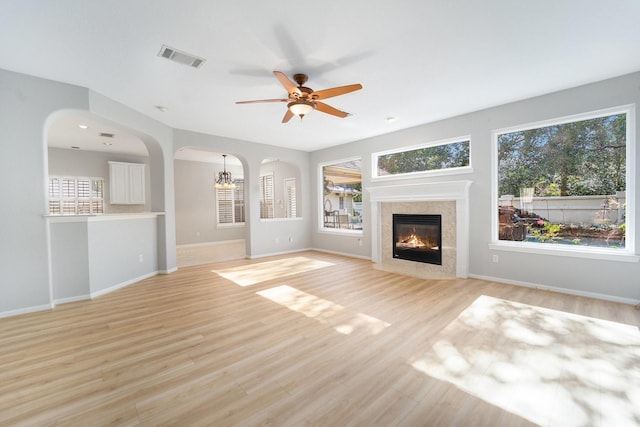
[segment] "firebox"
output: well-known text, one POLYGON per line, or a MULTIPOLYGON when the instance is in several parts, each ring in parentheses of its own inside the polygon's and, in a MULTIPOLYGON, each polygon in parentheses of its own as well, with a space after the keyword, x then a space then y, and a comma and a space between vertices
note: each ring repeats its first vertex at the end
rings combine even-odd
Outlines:
POLYGON ((415 214, 393 214, 393 258, 433 264, 442 265, 441 236, 441 215, 415 214))

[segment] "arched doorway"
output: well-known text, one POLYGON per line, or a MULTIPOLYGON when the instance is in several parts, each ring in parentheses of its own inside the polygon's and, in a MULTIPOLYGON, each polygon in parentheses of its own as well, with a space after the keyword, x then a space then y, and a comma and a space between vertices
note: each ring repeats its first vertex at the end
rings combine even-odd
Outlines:
POLYGON ((231 154, 191 147, 184 147, 177 151, 174 157, 174 179, 176 218, 176 256, 178 268, 226 260, 245 258, 246 254, 245 228, 246 206, 245 195, 244 168, 240 159, 231 154), (226 172, 234 183, 230 186, 217 188, 215 182, 221 172, 226 172))

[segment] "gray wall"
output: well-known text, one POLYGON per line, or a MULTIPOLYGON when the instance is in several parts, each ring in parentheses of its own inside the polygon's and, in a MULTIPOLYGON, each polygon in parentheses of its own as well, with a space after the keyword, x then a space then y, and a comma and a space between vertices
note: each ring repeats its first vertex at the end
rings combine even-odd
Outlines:
POLYGON ((87 223, 83 222, 66 222, 50 224, 51 236, 52 289, 54 302, 58 303, 89 298, 90 292, 89 257, 87 223))
MULTIPOLYGON (((45 137, 48 124, 57 112, 69 109, 87 111, 142 140, 149 153, 150 209, 167 213, 157 218, 157 270, 169 272, 176 268, 174 153, 182 147, 197 147, 234 155, 242 161, 246 183, 247 221, 244 232, 248 256, 255 257, 313 247, 363 257, 371 257, 369 223, 364 222, 362 236, 341 236, 319 232, 320 197, 317 167, 319 163, 354 157, 363 158, 363 188, 381 184, 371 182, 371 153, 389 149, 471 134, 473 172, 466 175, 396 181, 411 183, 464 179, 473 180, 470 200, 473 211, 470 240, 470 273, 475 276, 559 288, 565 291, 632 300, 640 300, 640 264, 621 262, 496 250, 491 249, 492 175, 491 130, 628 104, 637 104, 640 100, 640 72, 634 74, 489 109, 385 135, 310 153, 170 128, 125 106, 87 89, 0 70, 0 178, 6 183, 20 181, 24 186, 3 185, 0 191, 0 272, 0 316, 47 308, 53 299, 49 263, 49 229, 43 217, 46 211, 47 153, 45 137), (277 158, 296 165, 303 171, 298 185, 302 192, 299 204, 303 217, 294 220, 264 221, 259 218, 259 176, 262 159, 277 158), (500 254, 500 263, 491 263, 492 255, 500 254)), ((364 217, 369 218, 370 208, 365 191, 364 217)), ((640 154, 640 150, 636 150, 636 165, 640 154)), ((636 167, 634 180, 640 179, 636 167)), ((638 219, 638 205, 633 212, 638 219)), ((634 231, 637 242, 638 228, 634 231)))
MULTIPOLYGON (((290 178, 296 178, 296 200, 299 200, 301 196, 301 189, 299 185, 301 173, 299 168, 295 165, 284 161, 276 160, 261 165, 260 175, 264 175, 272 173, 274 177, 274 193, 275 205, 274 214, 276 218, 286 218, 286 197, 284 185, 284 180, 290 178)), ((303 217, 302 207, 301 206, 297 208, 296 217, 303 217)))
POLYGON ((90 290, 93 294, 155 274, 158 270, 157 255, 157 227, 156 218, 138 218, 101 221, 89 221, 88 226, 88 248, 90 263, 90 290))
POLYGON ((105 213, 126 213, 150 211, 151 207, 150 170, 149 161, 148 157, 90 151, 83 151, 68 149, 54 148, 50 147, 48 150, 48 161, 49 175, 81 176, 88 177, 100 177, 104 178, 105 190, 104 188, 105 213), (111 205, 109 202, 109 196, 110 192, 109 187, 110 180, 109 173, 109 161, 127 162, 134 163, 143 163, 146 165, 145 170, 145 205, 111 205))
MULTIPOLYGON (((621 300, 636 301, 640 299, 640 263, 528 253, 490 249, 492 212, 496 202, 492 197, 492 130, 620 106, 640 103, 640 72, 629 75, 505 105, 352 143, 315 152, 311 154, 312 206, 313 223, 317 224, 320 208, 319 204, 317 170, 320 163, 356 156, 361 156, 363 163, 363 188, 389 184, 389 182, 371 182, 371 153, 401 147, 467 135, 471 136, 472 173, 445 177, 399 180, 392 184, 430 182, 466 179, 472 180, 470 199, 473 214, 470 226, 470 272, 473 276, 496 279, 513 283, 555 288, 579 294, 608 297, 621 300), (492 263, 493 254, 499 254, 499 263, 492 263)), ((357 245, 357 238, 352 236, 337 236, 320 232, 314 226, 312 230, 312 247, 360 256, 370 256, 371 252, 367 220, 364 224, 364 248, 357 245)), ((364 198, 365 218, 369 218, 369 200, 365 190, 364 198)), ((640 150, 636 150, 635 164, 640 166, 640 150)), ((640 167, 633 171, 637 183, 640 167)), ((636 227, 634 234, 637 242, 639 233, 636 227)), ((634 216, 639 219, 637 203, 634 216)), ((635 123, 639 122, 637 109, 635 123)), ((635 140, 638 141, 638 125, 635 140)))
MULTIPOLYGON (((215 164, 203 162, 182 160, 175 160, 174 165, 175 187, 176 239, 177 245, 245 239, 245 226, 217 227, 215 204, 215 194, 214 181, 217 176, 217 172, 223 170, 223 163, 215 164)), ((231 172, 234 179, 243 177, 242 167, 227 165, 227 170, 231 172)))
MULTIPOLYGON (((222 152, 235 156, 242 161, 245 181, 246 220, 244 237, 247 245, 247 256, 256 257, 305 249, 310 247, 310 215, 304 215, 300 218, 276 220, 260 220, 260 205, 259 178, 262 160, 269 158, 277 158, 284 162, 294 164, 302 171, 309 171, 309 153, 229 138, 204 134, 182 130, 174 130, 174 152, 183 147, 199 148, 211 151, 222 152)), ((302 212, 310 212, 310 196, 308 191, 302 191, 301 197, 298 201, 302 212)), ((303 174, 298 185, 303 189, 310 188, 309 174, 303 174)))
POLYGON ((0 313, 17 313, 25 309, 41 309, 50 306, 51 301, 48 251, 48 230, 43 215, 46 211, 45 143, 44 138, 47 120, 53 111, 67 108, 88 109, 88 95, 86 89, 31 77, 7 71, 0 70, 0 180, 4 183, 0 188, 0 235, 0 270, 2 274, 0 281, 0 313), (7 185, 18 183, 22 185, 7 185))
POLYGON ((53 299, 49 244, 50 230, 44 216, 46 212, 48 161, 46 138, 48 127, 58 115, 72 110, 89 112, 120 130, 131 133, 141 139, 149 151, 151 210, 167 213, 157 218, 156 225, 157 243, 154 249, 157 253, 150 259, 155 259, 159 271, 172 271, 176 269, 173 187, 173 172, 172 129, 90 90, 8 71, 0 69, 0 178, 6 183, 15 183, 19 178, 21 185, 4 185, 0 191, 3 201, 0 205, 0 269, 2 273, 0 284, 0 316, 12 315, 51 307, 53 299))

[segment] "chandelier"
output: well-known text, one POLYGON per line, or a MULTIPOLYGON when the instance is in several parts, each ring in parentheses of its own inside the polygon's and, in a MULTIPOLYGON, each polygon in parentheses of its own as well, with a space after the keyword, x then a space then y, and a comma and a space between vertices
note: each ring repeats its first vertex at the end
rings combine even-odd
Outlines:
POLYGON ((215 182, 215 188, 235 188, 234 182, 231 176, 231 172, 226 171, 226 154, 222 154, 223 158, 224 166, 223 171, 218 172, 218 176, 215 182))

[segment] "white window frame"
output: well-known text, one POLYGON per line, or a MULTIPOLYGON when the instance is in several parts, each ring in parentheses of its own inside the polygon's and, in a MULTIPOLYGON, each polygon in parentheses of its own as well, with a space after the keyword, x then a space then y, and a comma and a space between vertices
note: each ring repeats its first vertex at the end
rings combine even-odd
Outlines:
POLYGON ((381 181, 425 177, 464 174, 473 173, 472 160, 472 143, 470 135, 456 137, 440 140, 392 149, 384 151, 372 153, 371 157, 372 159, 371 175, 372 181, 381 181), (378 175, 378 159, 382 156, 406 152, 426 148, 463 142, 469 142, 469 166, 423 171, 419 171, 407 173, 386 175, 378 175))
POLYGON ((363 230, 358 230, 334 228, 324 228, 324 181, 323 167, 353 161, 361 161, 361 184, 363 184, 362 180, 363 160, 361 156, 352 157, 346 158, 319 163, 317 170, 318 194, 319 195, 317 212, 318 218, 318 232, 327 234, 350 235, 363 236, 363 230))
MULTIPOLYGON (((236 204, 240 201, 236 199, 236 192, 240 192, 243 196, 242 204, 244 209, 246 209, 246 206, 244 202, 244 180, 236 180, 236 188, 215 188, 215 200, 216 220, 217 228, 223 228, 242 227, 245 225, 245 221, 240 221, 236 222, 236 204), (230 191, 231 196, 231 212, 232 222, 224 223, 220 222, 220 208, 219 204, 220 198, 220 193, 223 191, 230 191), (238 189, 237 186, 239 186, 242 185, 242 189, 238 189)), ((246 210, 244 214, 246 217, 246 210)))
POLYGON ((493 250, 498 250, 584 258, 632 262, 640 262, 640 256, 637 256, 635 248, 636 210, 636 195, 635 168, 640 166, 636 164, 636 142, 635 104, 621 106, 567 116, 510 127, 493 130, 491 136, 492 142, 492 200, 491 223, 491 242, 488 247, 493 250), (502 134, 586 120, 616 114, 626 114, 626 221, 626 227, 625 248, 619 248, 615 249, 565 245, 549 245, 527 242, 520 242, 499 240, 498 235, 498 137, 502 134))
POLYGON ((105 210, 105 201, 104 197, 105 187, 105 179, 101 177, 73 176, 49 175, 47 182, 47 207, 48 215, 57 216, 86 215, 97 215, 104 214, 105 210), (74 194, 72 198, 63 198, 62 184, 63 180, 69 180, 74 181, 74 194), (78 181, 88 181, 89 185, 89 198, 80 198, 78 192, 78 181), (53 178, 59 180, 59 197, 51 197, 50 189, 53 178), (101 182, 102 190, 102 197, 94 197, 92 183, 97 182, 101 182), (89 213, 79 213, 78 209, 80 200, 89 202, 89 213), (74 213, 64 213, 64 200, 73 201, 74 209, 74 213), (51 213, 51 201, 60 201, 60 213, 51 213), (94 202, 101 203, 101 212, 94 212, 94 202))

